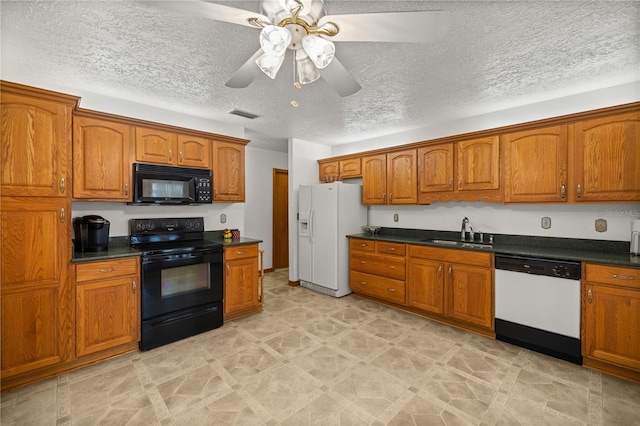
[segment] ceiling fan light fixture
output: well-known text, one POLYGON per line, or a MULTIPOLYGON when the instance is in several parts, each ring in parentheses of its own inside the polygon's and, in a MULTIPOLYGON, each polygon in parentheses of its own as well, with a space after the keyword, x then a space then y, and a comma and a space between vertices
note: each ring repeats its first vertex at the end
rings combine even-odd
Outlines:
POLYGON ((285 55, 277 56, 269 55, 265 53, 262 55, 255 61, 259 68, 268 76, 274 80, 285 58, 285 55))
POLYGON ((335 46, 333 42, 322 38, 316 35, 308 35, 302 38, 302 42, 303 48, 312 62, 314 63, 317 68, 322 69, 329 65, 335 56, 335 46))
POLYGON ((265 55, 276 56, 282 56, 291 42, 292 37, 290 32, 285 28, 272 25, 268 25, 261 30, 260 37, 260 44, 265 55))
POLYGON ((312 61, 308 55, 302 50, 297 50, 295 53, 296 70, 298 79, 296 80, 301 84, 308 84, 318 80, 321 76, 317 68, 312 61))

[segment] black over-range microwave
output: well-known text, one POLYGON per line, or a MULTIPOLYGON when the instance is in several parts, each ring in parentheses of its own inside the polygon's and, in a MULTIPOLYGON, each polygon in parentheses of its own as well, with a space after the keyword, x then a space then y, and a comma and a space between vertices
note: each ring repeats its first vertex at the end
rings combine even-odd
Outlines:
POLYGON ((134 187, 132 204, 157 204, 178 205, 212 203, 212 193, 213 183, 212 170, 133 163, 133 169, 134 187))

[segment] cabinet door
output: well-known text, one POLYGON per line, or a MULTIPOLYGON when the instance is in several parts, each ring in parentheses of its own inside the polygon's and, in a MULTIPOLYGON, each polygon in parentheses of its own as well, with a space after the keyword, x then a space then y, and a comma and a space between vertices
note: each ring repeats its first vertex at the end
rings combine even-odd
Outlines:
POLYGON ((443 294, 444 282, 444 263, 430 260, 415 258, 410 258, 409 262, 407 284, 407 305, 428 311, 440 314, 444 314, 444 298, 443 294))
POLYGON ((450 317, 473 324, 488 328, 493 329, 493 313, 492 270, 488 268, 481 268, 455 264, 447 264, 447 276, 445 288, 446 307, 445 314, 450 317))
POLYGON ((245 149, 244 145, 214 141, 213 146, 213 170, 214 200, 219 202, 226 201, 243 202, 245 199, 245 176, 244 153, 245 149))
POLYGON ((224 311, 226 315, 240 310, 253 308, 259 305, 258 284, 258 261, 256 256, 251 258, 239 259, 230 261, 226 261, 224 311))
POLYGON ((78 356, 82 356, 128 343, 137 341, 139 334, 139 303, 138 278, 133 276, 108 280, 85 283, 77 285, 76 290, 77 314, 76 331, 76 350, 78 356))
POLYGON ((176 134, 169 132, 156 129, 136 127, 135 132, 135 139, 136 161, 169 165, 177 163, 177 151, 176 153, 177 139, 176 134))
POLYGON ((387 154, 387 192, 388 190, 387 204, 417 204, 417 150, 411 149, 387 154))
POLYGON ((130 135, 131 129, 129 125, 91 118, 83 117, 74 117, 73 148, 73 198, 78 199, 94 199, 118 201, 130 201, 130 182, 132 173, 129 160, 130 150, 130 135))
POLYGON ((640 201, 640 113, 629 113, 615 116, 579 122, 575 124, 575 196, 577 201, 640 201))
POLYGON ((325 161, 319 162, 319 180, 323 183, 326 176, 336 176, 340 174, 339 163, 336 159, 335 161, 325 161))
POLYGON ((69 183, 68 169, 71 158, 71 107, 57 102, 9 93, 2 92, 1 101, 2 106, 1 133, 2 146, 1 183, 3 196, 42 196, 67 197, 66 187, 69 183))
POLYGON ((596 285, 586 282, 584 288, 585 293, 583 301, 584 311, 583 355, 610 362, 615 364, 640 370, 640 291, 628 289, 596 285))
POLYGON ((361 158, 352 158, 354 159, 340 160, 339 163, 339 174, 343 177, 360 177, 362 173, 361 170, 361 158))
POLYGON ((542 202, 567 201, 567 157, 568 153, 567 136, 567 126, 563 125, 540 129, 503 135, 502 142, 504 161, 505 202, 542 202))
POLYGON ((418 189, 419 193, 442 192, 453 191, 454 157, 454 146, 452 143, 425 146, 418 149, 418 189))
POLYGON ((387 169, 386 164, 386 154, 380 154, 378 155, 367 156, 362 158, 362 203, 366 205, 386 204, 387 197, 386 190, 386 186, 387 178, 386 173, 387 169))
POLYGON ((499 136, 489 137, 457 142, 457 177, 458 175, 457 187, 458 191, 487 190, 499 189, 499 136))
POLYGON ((2 377, 5 378, 72 359, 74 346, 73 319, 73 293, 69 284, 68 273, 71 245, 69 222, 70 216, 70 202, 66 199, 51 197, 46 198, 2 197, 1 234, 2 241, 1 262, 1 355, 2 377))
POLYGON ((210 168, 211 162, 211 141, 205 138, 183 135, 177 135, 177 145, 178 153, 177 164, 181 166, 193 167, 210 168))

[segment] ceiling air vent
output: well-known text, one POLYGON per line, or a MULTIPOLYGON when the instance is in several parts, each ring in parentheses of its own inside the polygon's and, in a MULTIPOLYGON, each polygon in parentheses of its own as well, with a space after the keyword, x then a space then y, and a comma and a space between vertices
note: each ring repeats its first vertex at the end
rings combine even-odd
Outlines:
POLYGON ((257 115, 246 111, 245 111, 234 108, 228 112, 230 114, 242 117, 249 119, 254 119, 260 116, 257 115))

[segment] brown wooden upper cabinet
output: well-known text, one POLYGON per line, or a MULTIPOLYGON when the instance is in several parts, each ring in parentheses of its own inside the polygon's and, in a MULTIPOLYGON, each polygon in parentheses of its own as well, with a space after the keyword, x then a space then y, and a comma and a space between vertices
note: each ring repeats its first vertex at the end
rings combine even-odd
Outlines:
POLYGON ((153 128, 135 127, 135 155, 136 161, 160 164, 193 167, 209 168, 211 155, 211 142, 209 139, 187 135, 180 134, 153 128))
POLYGON ((502 135, 503 168, 504 176, 504 202, 566 202, 568 187, 567 175, 568 161, 568 150, 567 125, 562 125, 502 135))
POLYGON ((362 202, 366 205, 417 204, 417 153, 416 149, 407 149, 409 150, 396 151, 385 154, 379 154, 362 157, 362 202))
POLYGON ((72 111, 79 98, 37 89, 6 82, 2 82, 1 100, 2 108, 1 135, 2 144, 1 183, 3 196, 43 196, 66 197, 70 183, 71 123, 72 111))
POLYGON ((575 141, 574 160, 574 183, 571 194, 575 201, 640 201, 640 111, 590 120, 580 121, 574 124, 574 137, 575 141))
POLYGON ((212 157, 213 171, 214 202, 245 202, 245 166, 244 162, 245 152, 245 147, 243 144, 213 141, 212 157))
POLYGON ((130 144, 132 127, 126 124, 95 118, 75 116, 74 120, 73 141, 73 198, 113 201, 131 201, 131 181, 130 144))
POLYGON ((339 160, 331 160, 327 161, 319 160, 319 180, 324 181, 326 176, 339 176, 342 178, 353 178, 362 176, 361 165, 361 157, 354 158, 339 160))
POLYGON ((418 197, 420 203, 429 203, 433 201, 468 200, 502 201, 502 194, 500 187, 500 148, 498 135, 462 141, 431 145, 427 145, 418 149, 419 192, 418 197))

